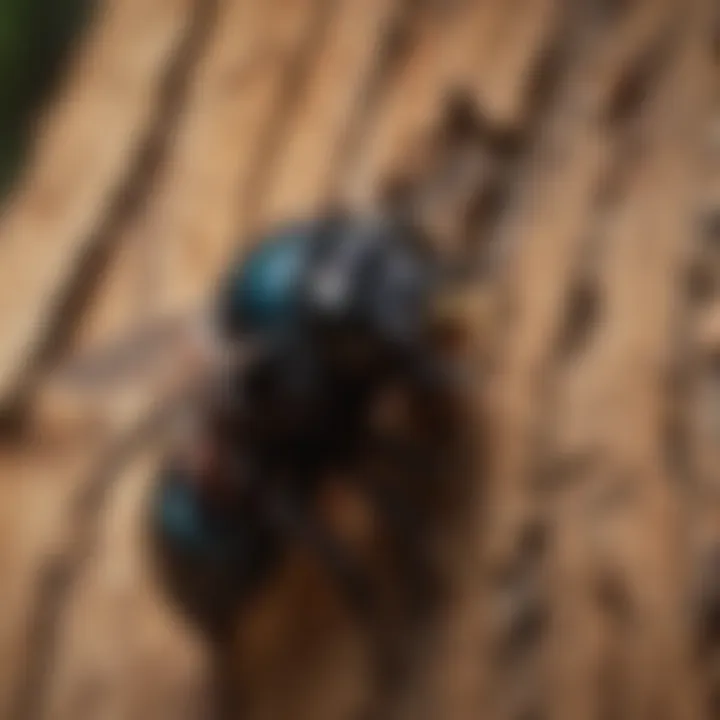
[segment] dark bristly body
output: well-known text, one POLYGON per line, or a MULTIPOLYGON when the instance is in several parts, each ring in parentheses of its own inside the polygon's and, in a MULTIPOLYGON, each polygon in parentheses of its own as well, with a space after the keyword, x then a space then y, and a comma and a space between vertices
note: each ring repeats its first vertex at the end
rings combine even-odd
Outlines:
POLYGON ((384 454, 416 475, 416 496, 429 465, 416 456, 427 450, 427 436, 415 447, 410 440, 386 437, 372 425, 373 410, 385 392, 399 387, 415 405, 415 425, 432 412, 431 405, 451 389, 441 351, 432 344, 430 319, 432 300, 442 281, 438 260, 418 230, 386 219, 336 215, 283 228, 271 234, 231 269, 220 292, 217 315, 225 342, 253 347, 252 358, 228 370, 204 412, 200 430, 162 472, 152 510, 153 537, 172 596, 187 614, 214 637, 226 637, 238 610, 278 565, 289 542, 306 542, 316 552, 354 610, 366 617, 373 603, 372 581, 350 550, 335 539, 316 511, 316 498, 330 478, 351 478, 366 494, 381 521, 398 541, 401 572, 411 573, 417 590, 426 579, 421 578, 422 559, 415 557, 423 543, 419 507, 414 508, 408 488, 384 487, 359 472, 369 454, 384 454))

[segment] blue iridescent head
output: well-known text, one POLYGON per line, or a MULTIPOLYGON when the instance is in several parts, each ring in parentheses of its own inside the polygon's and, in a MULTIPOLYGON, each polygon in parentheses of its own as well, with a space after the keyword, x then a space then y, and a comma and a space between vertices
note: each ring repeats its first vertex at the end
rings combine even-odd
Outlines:
POLYGON ((437 259, 423 235, 415 228, 388 218, 376 218, 339 213, 286 226, 261 238, 252 251, 235 264, 221 289, 219 312, 222 331, 231 338, 249 335, 280 336, 302 325, 317 328, 363 326, 376 334, 395 341, 416 336, 424 318, 424 305, 437 276, 437 259))
POLYGON ((293 324, 299 310, 299 295, 313 239, 317 231, 316 223, 307 222, 285 227, 264 238, 232 268, 221 291, 220 306, 221 321, 224 329, 232 335, 280 332, 293 324))

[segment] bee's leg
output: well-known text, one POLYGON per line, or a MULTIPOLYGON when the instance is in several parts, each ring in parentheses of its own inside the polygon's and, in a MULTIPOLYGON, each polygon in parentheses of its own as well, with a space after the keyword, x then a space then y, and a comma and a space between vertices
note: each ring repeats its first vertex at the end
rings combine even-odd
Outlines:
POLYGON ((383 534, 390 549, 388 554, 383 553, 383 566, 386 558, 390 561, 388 582, 381 582, 378 592, 382 594, 367 626, 372 656, 373 700, 362 716, 363 720, 379 720, 388 716, 412 676, 416 644, 422 636, 422 619, 426 617, 427 599, 431 594, 426 586, 430 576, 424 561, 423 553, 418 551, 418 539, 422 533, 422 522, 401 492, 387 483, 388 478, 377 475, 370 470, 348 478, 368 500, 380 519, 383 534))
MULTIPOLYGON (((211 663, 209 703, 210 703, 209 716, 210 720, 233 720, 241 716, 242 710, 242 701, 238 693, 237 680, 234 674, 233 649, 232 644, 225 640, 216 643, 211 652, 211 663)), ((227 633, 226 638, 231 638, 233 634, 227 633)))
POLYGON ((367 574, 361 570, 359 561, 353 557, 351 552, 333 537, 329 531, 315 515, 307 502, 291 493, 276 493, 267 501, 267 513, 274 527, 288 540, 303 543, 317 555, 338 586, 352 610, 361 621, 365 621, 375 612, 370 580, 367 574))
POLYGON ((321 522, 311 516, 307 516, 302 522, 301 537, 317 554, 336 582, 353 611, 363 621, 367 620, 374 612, 374 604, 371 583, 367 574, 361 571, 359 563, 346 548, 334 539, 321 522))
POLYGON ((406 378, 414 394, 434 407, 443 404, 447 405, 450 398, 456 398, 467 391, 472 369, 467 367, 467 363, 462 363, 459 357, 445 356, 435 348, 423 347, 417 349, 407 366, 406 378))
MULTIPOLYGON (((419 610, 430 602, 434 596, 432 574, 427 551, 427 521, 419 504, 410 497, 405 488, 387 482, 387 478, 369 471, 360 476, 361 489, 369 498, 380 517, 390 542, 401 578, 409 593, 409 600, 419 610)), ((386 458, 401 472, 416 477, 432 474, 432 469, 411 450, 389 440, 375 439, 370 448, 374 456, 386 458)))
MULTIPOLYGON (((391 484, 386 474, 376 474, 368 471, 359 478, 360 488, 370 500, 379 516, 390 546, 391 560, 400 585, 399 606, 394 606, 376 625, 375 636, 376 688, 373 701, 365 718, 372 720, 393 716, 396 705, 405 695, 405 691, 419 669, 418 663, 427 655, 427 643, 432 641, 432 622, 439 597, 439 585, 431 551, 429 522, 420 503, 414 502, 406 487, 391 484)), ((368 444, 368 452, 392 465, 393 475, 406 474, 412 479, 423 476, 432 481, 433 469, 412 449, 384 438, 377 438, 368 444)))

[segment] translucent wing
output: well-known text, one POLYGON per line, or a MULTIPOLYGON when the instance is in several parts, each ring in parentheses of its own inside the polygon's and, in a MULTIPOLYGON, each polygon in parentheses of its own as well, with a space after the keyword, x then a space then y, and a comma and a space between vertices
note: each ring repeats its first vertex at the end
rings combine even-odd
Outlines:
POLYGON ((66 360, 50 372, 50 382, 68 391, 82 392, 112 391, 136 384, 144 384, 174 368, 183 361, 193 361, 196 357, 214 354, 219 344, 203 313, 192 310, 175 315, 156 319, 143 324, 106 345, 98 348, 94 348, 66 360))
POLYGON ((212 314, 201 308, 158 319, 139 326, 133 331, 104 346, 72 357, 53 369, 46 377, 36 398, 36 406, 43 408, 79 408, 116 407, 119 401, 122 407, 138 397, 157 398, 189 391, 193 396, 210 397, 209 402, 222 401, 229 389, 228 379, 242 372, 242 368, 263 349, 260 345, 244 339, 231 342, 214 324, 212 314))
POLYGON ((236 402, 236 391, 231 379, 243 373, 244 364, 253 358, 258 347, 245 341, 230 343, 208 322, 206 313, 194 311, 148 323, 104 346, 70 358, 49 372, 42 380, 33 396, 32 412, 36 421, 44 428, 60 428, 62 432, 97 424, 130 422, 145 415, 149 408, 170 405, 174 410, 163 416, 163 426, 173 428, 172 434, 192 438, 196 433, 192 427, 219 403, 236 402), (173 419, 169 426, 165 424, 168 417, 173 419))

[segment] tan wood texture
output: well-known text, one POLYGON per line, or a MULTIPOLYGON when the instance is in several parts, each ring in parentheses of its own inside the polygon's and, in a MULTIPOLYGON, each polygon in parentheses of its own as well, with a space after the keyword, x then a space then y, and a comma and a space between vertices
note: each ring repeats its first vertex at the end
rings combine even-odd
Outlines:
MULTIPOLYGON (((461 0, 415 3, 402 0, 106 0, 39 127, 32 159, 0 221, 0 405, 23 399, 31 411, 23 428, 3 425, 0 452, 0 669, 0 718, 18 719, 208 718, 217 702, 217 659, 167 604, 150 566, 143 534, 147 501, 164 445, 159 438, 123 445, 160 397, 181 358, 174 356, 150 379, 106 392, 98 403, 53 395, 52 371, 73 353, 97 349, 163 315, 193 307, 207 295, 228 261, 273 224, 344 202, 366 209, 408 203, 442 250, 479 270, 469 353, 473 374, 466 395, 472 458, 465 506, 439 548, 450 590, 428 625, 415 628, 406 681, 388 692, 377 672, 379 638, 356 624, 317 557, 300 547, 237 623, 233 647, 222 668, 240 717, 261 720, 434 720, 558 718, 714 718, 720 706, 720 517, 717 494, 720 461, 718 351, 720 347, 719 13, 712 0, 461 0)), ((380 556, 357 499, 327 497, 327 511, 342 531, 363 536, 374 562, 380 556)), ((399 610, 383 630, 389 639, 410 621, 399 610)))

